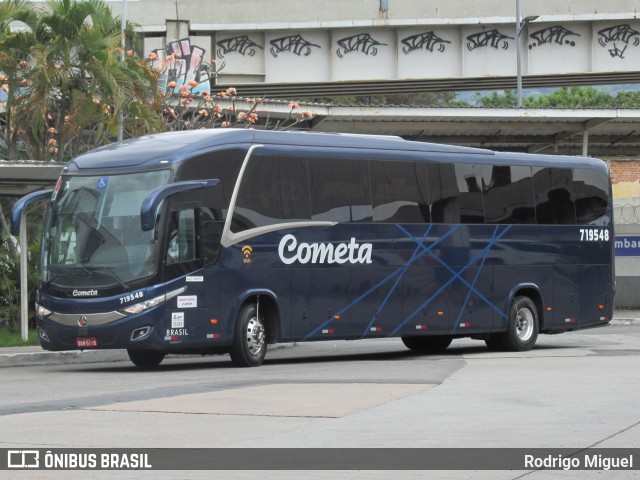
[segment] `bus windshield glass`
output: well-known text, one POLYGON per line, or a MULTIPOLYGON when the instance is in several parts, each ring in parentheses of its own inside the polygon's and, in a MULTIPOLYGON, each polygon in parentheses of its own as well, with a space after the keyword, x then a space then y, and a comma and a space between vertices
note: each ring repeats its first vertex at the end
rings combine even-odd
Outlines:
POLYGON ((126 288, 129 282, 152 275, 157 271, 158 243, 154 231, 142 231, 140 223, 140 210, 142 202, 151 190, 168 182, 170 175, 170 170, 161 170, 122 175, 98 176, 63 176, 58 191, 54 195, 47 219, 42 249, 41 280, 46 285, 54 285, 59 288, 91 287, 96 288, 126 288))

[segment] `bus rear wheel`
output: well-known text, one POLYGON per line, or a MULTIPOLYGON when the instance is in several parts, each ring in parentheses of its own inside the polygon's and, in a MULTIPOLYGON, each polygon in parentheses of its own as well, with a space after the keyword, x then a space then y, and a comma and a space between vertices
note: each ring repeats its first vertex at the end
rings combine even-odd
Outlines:
POLYGON ((127 352, 130 359, 137 367, 142 368, 148 369, 157 367, 161 363, 165 356, 164 352, 153 350, 144 350, 128 349, 127 352))
POLYGON ((498 333, 493 333, 486 341, 488 347, 494 350, 519 351, 528 351, 534 346, 538 336, 539 326, 539 319, 537 309, 533 301, 529 298, 525 296, 520 296, 515 298, 509 311, 508 326, 506 332, 498 333))
POLYGON ((448 336, 403 336, 401 339, 405 346, 411 350, 426 353, 435 353, 444 351, 452 342, 452 337, 448 336))
POLYGON ((267 349, 267 338, 264 320, 259 316, 255 305, 251 304, 242 307, 236 320, 234 340, 230 350, 231 361, 237 366, 244 367, 254 367, 263 364, 267 349))

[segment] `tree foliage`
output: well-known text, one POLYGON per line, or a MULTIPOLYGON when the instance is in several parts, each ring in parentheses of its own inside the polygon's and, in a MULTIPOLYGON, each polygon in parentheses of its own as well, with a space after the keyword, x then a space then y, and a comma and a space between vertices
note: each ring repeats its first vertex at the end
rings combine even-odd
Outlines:
MULTIPOLYGON (((640 91, 621 91, 616 96, 592 87, 563 87, 546 94, 538 95, 529 95, 523 98, 523 108, 547 108, 566 109, 589 108, 640 108, 640 91)), ((507 90, 501 93, 493 92, 489 95, 477 94, 476 99, 481 106, 495 108, 515 108, 517 104, 517 95, 515 90, 507 90)))
MULTIPOLYGON (((60 161, 67 160, 87 150, 114 141, 121 115, 128 133, 133 135, 165 128, 153 102, 153 93, 157 88, 157 77, 148 64, 130 51, 124 56, 121 47, 121 31, 120 20, 112 15, 110 8, 100 0, 65 0, 53 1, 37 7, 22 0, 10 0, 0 5, 0 56, 1 88, 6 92, 5 113, 2 117, 2 155, 9 160, 24 158, 60 161), (20 20, 23 27, 20 32, 10 28, 10 23, 20 20)), ((134 27, 129 23, 125 31, 128 44, 136 42, 134 27)))

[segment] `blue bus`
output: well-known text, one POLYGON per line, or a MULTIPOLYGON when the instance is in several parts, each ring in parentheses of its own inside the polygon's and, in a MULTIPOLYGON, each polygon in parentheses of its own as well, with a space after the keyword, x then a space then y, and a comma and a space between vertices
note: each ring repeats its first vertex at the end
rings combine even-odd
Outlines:
POLYGON ((409 349, 421 352, 441 352, 457 337, 484 340, 489 348, 518 351, 531 350, 540 332, 550 334, 608 324, 614 305, 614 250, 610 180, 606 165, 598 159, 513 153, 408 141, 396 137, 227 129, 215 129, 149 135, 96 149, 67 163, 54 190, 36 192, 18 201, 11 215, 15 233, 24 208, 35 201, 49 201, 44 227, 36 304, 39 341, 45 350, 124 348, 135 365, 148 368, 158 366, 166 354, 228 353, 238 366, 258 366, 264 361, 268 343, 399 337, 409 349))

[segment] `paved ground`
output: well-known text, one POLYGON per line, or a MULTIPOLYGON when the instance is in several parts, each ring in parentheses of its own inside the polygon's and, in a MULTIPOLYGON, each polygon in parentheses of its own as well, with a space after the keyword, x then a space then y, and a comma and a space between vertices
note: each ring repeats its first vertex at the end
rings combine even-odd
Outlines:
MULTIPOLYGON (((481 341, 456 340, 443 355, 420 356, 406 350, 398 339, 383 339, 360 342, 317 342, 269 352, 265 365, 254 369, 232 368, 227 357, 170 358, 159 371, 141 372, 125 361, 94 363, 32 365, 0 369, 0 447, 13 448, 149 447, 217 448, 230 447, 240 452, 250 448, 448 447, 637 448, 640 444, 640 418, 637 407, 640 390, 640 324, 622 325, 635 317, 617 314, 614 326, 539 338, 538 347, 526 353, 490 352, 481 341)), ((14 472, 1 478, 161 478, 304 479, 468 478, 508 480, 637 478, 636 472, 549 472, 531 471, 465 472, 306 471, 302 472, 247 471, 193 472, 78 472, 14 472)))

